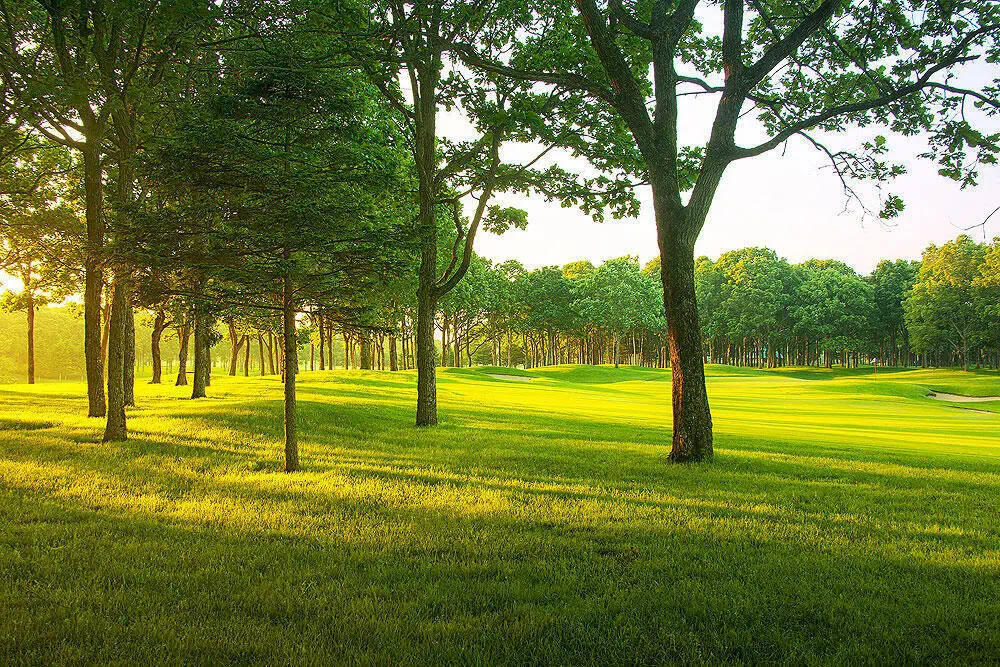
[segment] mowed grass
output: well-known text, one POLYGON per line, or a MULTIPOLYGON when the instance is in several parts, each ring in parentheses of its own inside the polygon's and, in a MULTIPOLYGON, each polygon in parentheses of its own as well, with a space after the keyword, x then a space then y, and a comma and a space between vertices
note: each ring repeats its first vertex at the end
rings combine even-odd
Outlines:
POLYGON ((439 375, 440 428, 414 429, 415 376, 411 373, 318 372, 299 375, 302 474, 285 475, 281 468, 281 384, 274 378, 213 378, 210 399, 189 401, 186 388, 141 385, 128 443, 101 445, 101 422, 86 418, 82 383, 0 387, 0 663, 227 662, 361 663, 880 662, 996 662, 1000 655, 1000 407, 993 402, 956 406, 926 398, 930 388, 1000 396, 1000 375, 986 372, 786 370, 708 369, 718 452, 712 465, 670 465, 670 373, 646 369, 566 366, 527 371, 529 382, 492 378, 500 369, 442 369, 439 375))

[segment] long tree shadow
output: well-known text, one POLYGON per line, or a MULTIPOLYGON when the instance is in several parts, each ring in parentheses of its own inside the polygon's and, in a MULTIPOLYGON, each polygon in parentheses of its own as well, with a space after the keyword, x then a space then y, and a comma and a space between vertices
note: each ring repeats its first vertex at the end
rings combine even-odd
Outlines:
POLYGON ((9 631, 0 640, 0 654, 15 662, 283 661, 299 655, 317 662, 375 662, 602 663, 662 661, 761 662, 929 661, 990 659, 1000 648, 1000 620, 991 610, 1000 582, 974 565, 941 563, 847 543, 826 546, 821 539, 796 543, 767 532, 710 530, 700 521, 589 523, 547 512, 528 517, 496 513, 458 514, 437 509, 362 508, 371 521, 351 523, 351 507, 299 533, 198 519, 168 521, 139 513, 79 509, 74 503, 2 492, 0 514, 11 529, 0 532, 8 569, 0 581, 9 631))

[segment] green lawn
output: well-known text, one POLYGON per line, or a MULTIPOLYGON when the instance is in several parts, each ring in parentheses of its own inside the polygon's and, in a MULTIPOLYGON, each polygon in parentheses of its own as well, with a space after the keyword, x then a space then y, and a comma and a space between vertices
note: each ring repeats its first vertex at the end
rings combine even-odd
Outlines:
POLYGON ((669 465, 669 372, 568 366, 528 371, 532 381, 498 380, 477 369, 440 371, 441 427, 426 431, 411 427, 416 377, 411 373, 319 372, 300 375, 302 474, 281 473, 281 386, 276 379, 214 377, 209 400, 188 401, 186 388, 141 386, 125 445, 100 444, 101 422, 88 419, 82 383, 0 386, 0 663, 133 662, 590 663, 651 662, 995 662, 1000 651, 1000 403, 952 405, 925 398, 930 389, 1000 396, 1000 374, 937 371, 864 371, 710 369, 709 386, 717 432, 715 463, 696 466, 669 465))

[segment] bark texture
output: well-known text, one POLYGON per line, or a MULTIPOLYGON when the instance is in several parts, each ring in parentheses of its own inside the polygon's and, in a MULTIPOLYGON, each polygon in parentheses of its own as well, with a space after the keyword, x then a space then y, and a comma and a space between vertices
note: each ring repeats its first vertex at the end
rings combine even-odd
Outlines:
POLYGON ((103 417, 106 413, 102 345, 101 304, 104 279, 101 254, 104 245, 105 225, 103 214, 103 193, 101 153, 91 142, 97 139, 91 135, 83 152, 87 235, 87 250, 85 262, 84 320, 85 358, 88 393, 89 417, 103 417))
POLYGON ((103 438, 104 442, 121 441, 127 439, 124 384, 126 311, 127 306, 123 281, 117 277, 113 287, 108 344, 107 415, 106 428, 103 438))
POLYGON ((661 277, 664 293, 664 305, 667 323, 672 377, 673 430, 671 460, 679 462, 707 461, 713 457, 713 442, 712 421, 705 383, 701 332, 695 293, 693 243, 676 243, 661 244, 661 257, 666 258, 661 264, 661 277))
POLYGON ((189 347, 190 329, 189 319, 186 319, 184 323, 178 330, 179 348, 178 363, 178 373, 175 386, 185 386, 188 384, 187 377, 187 367, 189 347))
POLYGON ((285 364, 284 401, 285 453, 285 472, 297 472, 300 468, 297 435, 296 390, 296 372, 298 367, 295 313, 291 282, 290 278, 286 275, 283 288, 283 339, 285 364))
POLYGON ((161 384, 162 380, 162 367, 161 344, 162 335, 167 326, 166 313, 160 309, 155 317, 151 334, 152 377, 150 382, 153 384, 161 384))
POLYGON ((209 317, 199 312, 195 317, 194 334, 194 368, 191 399, 206 398, 206 388, 208 384, 208 372, 207 363, 210 358, 208 353, 209 335, 209 317))

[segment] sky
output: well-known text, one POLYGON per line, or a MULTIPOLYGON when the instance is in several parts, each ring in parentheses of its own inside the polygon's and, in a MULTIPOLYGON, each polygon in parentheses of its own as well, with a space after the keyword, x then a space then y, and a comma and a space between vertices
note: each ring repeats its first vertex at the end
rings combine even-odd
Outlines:
MULTIPOLYGON (((907 165, 908 172, 885 188, 903 197, 906 207, 901 215, 888 223, 863 214, 857 205, 848 207, 839 180, 814 149, 794 140, 782 154, 781 150, 732 164, 726 173, 696 247, 696 253, 714 258, 724 251, 751 246, 768 246, 794 263, 813 257, 840 259, 866 274, 882 259, 918 259, 927 244, 949 241, 968 227, 981 223, 1000 203, 1000 168, 981 169, 978 187, 962 190, 957 183, 939 176, 933 163, 913 157, 920 152, 904 142, 891 156, 907 165)), ((476 241, 477 253, 494 261, 517 259, 530 268, 587 259, 595 263, 625 255, 636 255, 644 262, 658 255, 649 192, 639 193, 644 205, 639 218, 595 223, 583 213, 537 197, 503 197, 505 203, 525 209, 530 216, 527 230, 511 230, 502 236, 485 233, 476 241)), ((1000 233, 1000 212, 985 227, 988 240, 1000 233)), ((878 195, 869 188, 866 199, 876 206, 878 195)), ((983 241, 983 227, 968 232, 983 241)))

